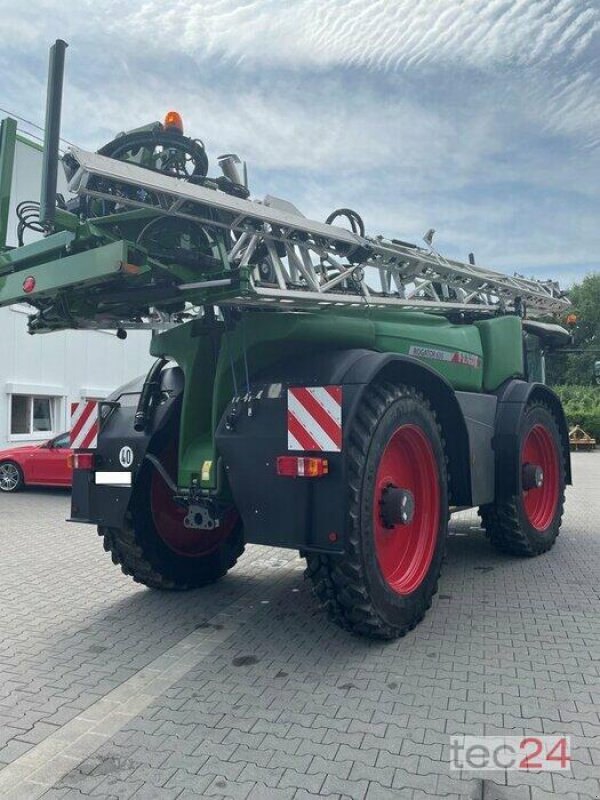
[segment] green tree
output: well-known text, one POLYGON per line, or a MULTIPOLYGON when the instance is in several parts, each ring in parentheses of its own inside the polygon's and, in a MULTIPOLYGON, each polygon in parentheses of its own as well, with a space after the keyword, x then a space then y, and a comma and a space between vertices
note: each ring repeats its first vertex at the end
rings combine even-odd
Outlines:
POLYGON ((600 360, 600 273, 593 273, 586 276, 581 283, 574 285, 569 294, 573 306, 568 311, 576 315, 577 322, 573 329, 573 344, 580 352, 568 354, 557 351, 547 359, 547 379, 550 384, 588 385, 594 382, 594 362, 600 360))

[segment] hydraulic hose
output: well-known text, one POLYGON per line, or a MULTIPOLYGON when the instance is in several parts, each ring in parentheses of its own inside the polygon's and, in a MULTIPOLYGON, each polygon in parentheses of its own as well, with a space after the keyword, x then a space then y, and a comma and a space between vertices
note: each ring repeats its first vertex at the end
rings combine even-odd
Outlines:
POLYGON ((348 208, 342 208, 334 210, 325 221, 326 224, 333 224, 336 218, 341 217, 345 217, 348 221, 351 227, 353 233, 357 234, 364 238, 365 232, 365 228, 363 220, 357 212, 348 208))
POLYGON ((167 359, 160 357, 151 367, 145 379, 136 410, 134 418, 134 430, 138 432, 143 432, 150 421, 153 403, 157 390, 160 386, 160 374, 163 367, 167 362, 167 359))

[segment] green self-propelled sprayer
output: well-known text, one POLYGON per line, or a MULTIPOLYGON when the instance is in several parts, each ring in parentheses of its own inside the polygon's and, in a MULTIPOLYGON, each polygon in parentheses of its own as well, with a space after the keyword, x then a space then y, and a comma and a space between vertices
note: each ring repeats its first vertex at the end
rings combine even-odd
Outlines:
POLYGON ((428 232, 423 246, 366 234, 361 217, 352 209, 338 209, 323 222, 308 219, 289 201, 269 196, 260 201, 250 197, 245 170, 235 154, 219 157, 220 176, 212 178, 203 142, 186 136, 179 114, 120 135, 95 153, 71 146, 59 160, 59 130, 65 43, 58 41, 51 51, 41 202, 19 205, 18 247, 5 246, 16 124, 3 122, 0 156, 0 305, 26 302, 33 308, 28 327, 32 334, 64 329, 114 329, 124 339, 128 328, 153 330, 150 349, 157 360, 146 377, 131 382, 94 408, 79 408, 73 422, 74 453, 72 520, 97 525, 105 547, 127 575, 149 586, 168 589, 194 588, 220 578, 234 565, 246 542, 296 548, 305 559, 315 594, 335 622, 356 633, 385 638, 402 635, 422 618, 437 588, 450 511, 477 506, 491 544, 516 555, 531 556, 550 550, 559 532, 566 486, 571 480, 567 427, 559 399, 544 383, 544 351, 569 340, 561 326, 534 319, 561 315, 569 303, 555 283, 510 276, 439 255, 428 232), (68 179, 70 197, 56 196, 59 161, 68 179), (25 245, 29 228, 44 233, 25 245))

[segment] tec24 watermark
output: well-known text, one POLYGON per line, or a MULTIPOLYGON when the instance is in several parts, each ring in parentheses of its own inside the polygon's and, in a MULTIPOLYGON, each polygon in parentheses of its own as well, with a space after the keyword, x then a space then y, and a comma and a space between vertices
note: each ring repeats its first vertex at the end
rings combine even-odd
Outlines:
POLYGON ((468 736, 458 735, 450 737, 450 764, 452 770, 504 770, 557 771, 569 771, 571 767, 571 754, 570 736, 468 736))

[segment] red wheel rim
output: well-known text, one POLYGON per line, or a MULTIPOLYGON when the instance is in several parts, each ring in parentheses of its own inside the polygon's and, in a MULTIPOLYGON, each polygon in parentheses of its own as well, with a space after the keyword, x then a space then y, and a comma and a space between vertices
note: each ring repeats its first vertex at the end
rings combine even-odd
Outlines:
POLYGON ((440 520, 440 499, 441 493, 437 464, 431 443, 422 429, 412 423, 400 426, 391 437, 384 451, 377 471, 374 494, 373 515, 376 555, 383 576, 390 589, 399 594, 410 594, 420 586, 428 572, 435 550, 440 520), (414 498, 414 514, 409 524, 398 524, 389 529, 383 523, 380 507, 384 491, 390 485, 410 491, 414 498))
MULTIPOLYGON (((151 481, 150 508, 155 528, 162 541, 173 551, 182 557, 197 558, 208 556, 213 553, 234 528, 238 520, 237 512, 233 509, 225 514, 219 527, 211 531, 197 530, 188 528, 183 524, 188 511, 174 502, 171 491, 159 473, 154 469, 151 481)), ((177 451, 173 450, 164 455, 161 460, 167 471, 171 474, 175 473, 177 451)))
POLYGON ((534 464, 542 468, 543 474, 543 483, 541 487, 523 491, 523 501, 525 512, 530 523, 537 531, 544 531, 549 527, 555 515, 559 497, 559 457, 557 448, 554 438, 546 427, 540 424, 535 424, 527 435, 523 446, 521 459, 522 467, 526 464, 534 464))

